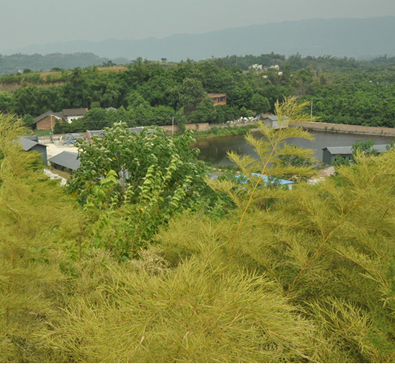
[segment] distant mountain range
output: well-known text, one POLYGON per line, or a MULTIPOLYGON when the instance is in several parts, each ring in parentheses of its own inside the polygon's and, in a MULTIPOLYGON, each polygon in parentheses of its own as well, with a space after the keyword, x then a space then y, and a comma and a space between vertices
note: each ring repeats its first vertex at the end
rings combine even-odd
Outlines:
POLYGON ((188 58, 197 60, 215 57, 224 57, 228 55, 267 54, 273 52, 287 56, 298 53, 304 56, 318 56, 329 55, 339 57, 350 57, 366 59, 384 55, 395 56, 395 16, 363 19, 315 19, 266 24, 235 28, 199 34, 180 34, 161 39, 151 38, 140 40, 109 40, 101 42, 79 41, 41 45, 34 45, 11 51, 4 51, 3 54, 13 54, 18 53, 29 54, 40 53, 38 54, 89 52, 101 57, 109 57, 113 60, 117 57, 124 57, 128 60, 133 60, 140 57, 152 60, 159 60, 164 57, 169 61, 180 61, 188 58))
MULTIPOLYGON (((61 69, 72 69, 78 67, 84 68, 95 65, 100 66, 109 61, 109 59, 101 57, 91 53, 72 53, 68 54, 58 53, 53 53, 45 55, 39 54, 30 54, 32 55, 18 53, 6 56, 0 55, 0 75, 11 74, 29 69, 33 71, 49 71, 54 68, 61 69)), ((125 64, 131 61, 124 59, 115 59, 111 61, 115 64, 125 64)))

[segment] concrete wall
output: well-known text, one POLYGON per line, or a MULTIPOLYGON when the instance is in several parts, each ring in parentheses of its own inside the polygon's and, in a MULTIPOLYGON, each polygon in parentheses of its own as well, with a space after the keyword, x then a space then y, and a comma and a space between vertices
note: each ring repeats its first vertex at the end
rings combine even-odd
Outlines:
POLYGON ((205 131, 210 129, 210 127, 209 123, 201 123, 197 124, 189 124, 185 125, 185 128, 188 129, 198 131, 205 131))
MULTIPOLYGON (((185 128, 190 130, 201 131, 205 131, 210 129, 210 124, 208 123, 201 123, 197 124, 189 124, 185 125, 185 128)), ((161 126, 166 132, 171 133, 172 131, 175 133, 179 131, 179 127, 177 126, 161 126)))
POLYGON ((350 134, 362 134, 384 136, 395 136, 395 128, 376 127, 366 126, 362 126, 346 125, 329 123, 311 122, 299 122, 291 125, 296 126, 302 127, 307 130, 316 131, 334 132, 350 134))
POLYGON ((173 126, 169 125, 171 126, 161 126, 166 132, 170 133, 174 132, 175 133, 179 131, 179 127, 177 125, 173 126))

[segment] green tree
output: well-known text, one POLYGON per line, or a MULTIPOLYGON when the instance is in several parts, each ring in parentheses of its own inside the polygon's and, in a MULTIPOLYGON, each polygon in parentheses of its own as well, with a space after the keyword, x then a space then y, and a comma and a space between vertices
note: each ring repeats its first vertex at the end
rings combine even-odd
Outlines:
POLYGON ((204 180, 206 169, 204 164, 196 160, 197 151, 189 149, 194 140, 191 130, 180 136, 167 137, 161 127, 150 131, 144 130, 139 134, 129 133, 124 124, 116 124, 111 128, 106 130, 105 138, 94 138, 92 143, 79 143, 81 165, 69 185, 70 192, 78 196, 79 201, 89 210, 96 221, 92 234, 95 247, 105 248, 116 254, 120 258, 127 258, 136 254, 136 250, 147 243, 160 225, 166 224, 172 215, 185 209, 194 207, 200 197, 210 192, 204 180))
POLYGON ((250 109, 258 114, 260 114, 267 113, 270 109, 270 104, 268 99, 257 93, 252 96, 250 103, 250 109))
POLYGON ((98 130, 106 128, 104 127, 109 127, 110 124, 107 117, 107 113, 105 109, 99 108, 93 108, 86 113, 80 121, 84 126, 83 130, 98 130))
POLYGON ((379 152, 375 149, 373 147, 375 143, 374 141, 370 139, 364 142, 357 140, 357 142, 352 145, 352 150, 353 156, 357 155, 357 154, 361 153, 368 156, 378 156, 379 152))
POLYGON ((305 113, 306 103, 299 104, 296 98, 292 97, 285 100, 282 104, 276 102, 276 113, 279 123, 284 128, 276 130, 266 127, 264 123, 259 123, 259 128, 261 133, 266 139, 257 139, 251 134, 247 134, 246 140, 254 149, 258 154, 260 158, 256 159, 247 156, 243 157, 236 153, 232 152, 227 156, 237 164, 241 172, 248 180, 248 185, 235 188, 235 184, 231 181, 211 181, 210 184, 214 189, 225 193, 230 197, 240 210, 241 214, 237 229, 232 239, 227 259, 227 264, 233 254, 234 244, 242 227, 244 219, 251 205, 257 202, 264 203, 269 199, 273 197, 271 188, 266 186, 262 186, 263 176, 273 177, 290 176, 300 176, 305 177, 310 175, 314 172, 311 167, 295 165, 295 163, 283 160, 283 157, 296 156, 304 160, 308 160, 313 156, 313 151, 292 146, 286 144, 285 140, 292 137, 302 138, 311 140, 313 138, 306 132, 299 128, 288 128, 290 124, 299 121, 305 121, 310 119, 309 115, 305 113), (256 176, 257 172, 261 176, 256 176))
POLYGON ((9 93, 2 91, 0 93, 0 111, 1 113, 9 111, 11 105, 12 99, 9 93))
POLYGON ((19 115, 29 114, 38 116, 40 113, 39 107, 37 105, 38 91, 37 87, 33 86, 28 86, 28 87, 16 89, 12 96, 11 107, 11 111, 19 115))
POLYGON ((182 106, 176 113, 174 120, 175 126, 176 124, 179 128, 180 132, 182 132, 182 134, 185 130, 185 126, 187 123, 188 122, 186 117, 185 116, 184 109, 182 106))
POLYGON ((132 91, 126 96, 127 105, 132 108, 135 108, 141 105, 148 107, 150 106, 148 101, 146 101, 142 95, 137 91, 132 91))
POLYGON ((198 79, 190 78, 185 78, 182 84, 179 89, 179 100, 181 105, 185 108, 192 110, 196 109, 196 107, 202 100, 204 95, 204 91, 202 83, 198 79))
POLYGON ((193 123, 203 123, 207 122, 211 123, 217 119, 216 110, 214 106, 214 102, 210 98, 206 96, 197 106, 196 108, 196 112, 193 113, 189 115, 189 120, 193 123))
POLYGON ((23 120, 24 125, 28 126, 29 127, 33 128, 34 124, 34 118, 29 114, 25 114, 23 120))
POLYGON ((163 168, 167 168, 174 157, 179 157, 180 160, 176 171, 168 182, 169 190, 190 175, 193 179, 193 185, 191 185, 190 193, 200 191, 206 187, 203 179, 206 169, 204 163, 196 160, 198 150, 189 148, 195 140, 191 131, 186 131, 184 135, 171 137, 165 135, 164 130, 158 127, 152 130, 144 130, 139 134, 129 132, 124 124, 118 122, 111 128, 106 129, 106 139, 94 137, 92 143, 84 142, 79 144, 81 165, 70 185, 71 192, 77 192, 82 201, 91 191, 91 185, 99 183, 99 179, 106 177, 111 169, 120 177, 120 183, 123 193, 128 186, 135 192, 139 193, 148 169, 153 165, 163 168))

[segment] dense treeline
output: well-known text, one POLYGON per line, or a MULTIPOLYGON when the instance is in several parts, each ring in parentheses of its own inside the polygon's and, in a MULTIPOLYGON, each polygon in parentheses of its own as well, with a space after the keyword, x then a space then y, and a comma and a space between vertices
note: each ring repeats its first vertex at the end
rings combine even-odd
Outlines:
POLYGON ((391 127, 395 126, 395 107, 392 101, 395 95, 395 63, 393 58, 381 57, 371 61, 358 61, 354 59, 327 57, 302 57, 298 55, 287 57, 275 54, 261 56, 229 57, 198 62, 162 63, 137 60, 131 65, 104 70, 97 67, 47 73, 36 73, 16 74, 0 77, 0 84, 18 87, 13 90, 0 92, 0 111, 8 111, 23 116, 29 115, 35 117, 49 110, 58 111, 67 108, 87 108, 93 110, 84 120, 76 121, 74 126, 62 126, 59 131, 78 131, 86 129, 100 129, 118 121, 124 121, 130 126, 171 124, 173 116, 178 124, 203 122, 222 123, 239 117, 274 111, 275 100, 292 95, 311 101, 313 114, 324 122, 391 127), (212 101, 207 97, 206 93, 227 93, 227 105, 214 108, 212 101), (253 64, 262 64, 265 70, 257 72, 248 68, 253 64), (118 109, 118 114, 106 114, 102 109, 111 107, 118 109))
MULTIPOLYGON (((91 145, 83 145, 82 166, 66 192, 55 182, 44 177, 37 154, 24 152, 14 140, 22 130, 14 118, 0 116, 0 359, 4 362, 394 362, 395 344, 395 225, 395 150, 376 156, 356 152, 353 165, 339 166, 335 176, 313 186, 303 180, 315 173, 309 163, 312 151, 282 144, 289 137, 311 139, 308 133, 295 127, 276 131, 260 125, 264 140, 247 135, 247 140, 259 154, 259 160, 231 154, 247 181, 237 183, 229 178, 203 182, 206 166, 196 160, 196 152, 189 150, 193 132, 175 138, 166 136, 159 129, 150 134, 130 135, 122 123, 107 130, 107 140, 94 139, 91 145), (253 173, 266 174, 271 178, 290 175, 296 182, 292 191, 253 173)), ((275 109, 283 123, 309 119, 301 110, 307 105, 298 105, 292 99, 275 109)))

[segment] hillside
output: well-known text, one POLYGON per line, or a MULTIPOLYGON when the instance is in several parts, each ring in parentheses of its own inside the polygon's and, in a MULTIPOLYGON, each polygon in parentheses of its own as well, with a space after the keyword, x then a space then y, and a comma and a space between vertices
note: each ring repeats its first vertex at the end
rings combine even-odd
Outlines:
MULTIPOLYGON (((25 69, 29 69, 33 71, 48 71, 53 68, 68 69, 78 67, 84 68, 95 65, 101 65, 109 59, 107 58, 103 58, 91 53, 69 53, 65 54, 61 53, 53 53, 44 55, 38 54, 27 55, 18 53, 7 56, 0 55, 0 75, 16 73, 25 69)), ((126 60, 124 60, 117 63, 126 63, 126 60)))
POLYGON ((174 123, 204 123, 221 124, 227 121, 273 111, 276 101, 290 95, 309 102, 314 113, 322 122, 366 126, 395 127, 395 107, 393 102, 395 91, 395 59, 383 57, 369 61, 358 61, 354 59, 327 57, 303 57, 296 55, 287 58, 274 54, 256 56, 232 56, 224 58, 197 62, 189 61, 179 64, 138 60, 129 66, 97 67, 41 73, 9 74, 0 77, 0 111, 13 113, 22 116, 29 114, 26 123, 32 124, 31 119, 51 110, 59 111, 70 108, 84 108, 93 109, 84 118, 74 121, 72 125, 59 126, 63 132, 73 132, 104 128, 119 120, 126 122, 129 126, 171 125, 174 117, 174 123), (210 93, 226 93, 226 104, 215 107, 212 100, 204 95, 210 93), (253 63, 269 67, 265 72, 241 71, 253 63), (196 112, 184 113, 185 107, 196 107, 196 112), (117 108, 117 113, 106 113, 105 108, 117 108))
POLYGON ((371 58, 383 55, 395 56, 395 45, 392 37, 395 33, 395 17, 380 17, 365 19, 316 19, 263 24, 246 27, 232 28, 213 32, 197 34, 180 34, 161 39, 151 38, 140 40, 109 40, 100 42, 80 41, 42 45, 36 45, 2 53, 9 54, 19 53, 30 54, 38 53, 45 54, 56 52, 68 53, 81 52, 90 52, 102 57, 125 57, 130 60, 140 57, 152 60, 158 60, 165 58, 170 61, 180 61, 188 58, 196 60, 236 54, 241 55, 252 54, 256 55, 273 52, 288 55, 299 53, 303 56, 318 56, 329 55, 337 57, 371 58))

